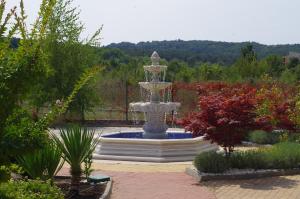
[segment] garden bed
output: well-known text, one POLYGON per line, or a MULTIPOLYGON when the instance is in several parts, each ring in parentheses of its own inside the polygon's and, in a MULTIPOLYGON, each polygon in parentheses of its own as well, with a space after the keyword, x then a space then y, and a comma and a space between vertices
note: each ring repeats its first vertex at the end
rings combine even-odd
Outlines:
POLYGON ((300 174, 300 144, 291 142, 283 142, 267 147, 261 147, 248 150, 238 150, 226 155, 224 152, 205 152, 196 156, 194 160, 194 168, 189 168, 185 172, 195 177, 199 181, 215 180, 234 179, 245 179, 276 176, 300 174))
POLYGON ((106 182, 95 184, 96 185, 83 181, 80 184, 80 189, 79 196, 76 197, 68 196, 68 192, 70 187, 70 181, 71 181, 69 176, 56 176, 54 182, 56 186, 60 188, 66 199, 108 199, 110 196, 112 189, 112 180, 110 180, 106 182))
POLYGON ((204 181, 217 180, 233 180, 248 179, 259 178, 270 177, 279 176, 292 175, 296 175, 300 174, 300 169, 296 169, 280 170, 275 169, 269 170, 263 170, 243 169, 234 169, 227 171, 223 173, 209 173, 199 172, 196 168, 192 167, 188 168, 187 168, 185 172, 189 175, 193 177, 198 181, 200 182, 204 181))

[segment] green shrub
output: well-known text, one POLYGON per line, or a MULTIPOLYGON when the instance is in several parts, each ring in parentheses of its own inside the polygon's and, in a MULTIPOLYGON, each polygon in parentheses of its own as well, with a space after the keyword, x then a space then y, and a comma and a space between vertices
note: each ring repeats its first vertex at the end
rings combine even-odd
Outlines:
POLYGON ((22 174, 23 172, 22 168, 18 165, 14 164, 9 164, 11 165, 1 165, 0 168, 0 183, 3 182, 5 182, 11 179, 11 173, 14 172, 12 173, 22 174))
POLYGON ((9 181, 6 183, 1 183, 0 186, 0 198, 3 199, 63 199, 64 197, 60 190, 55 186, 51 186, 50 182, 43 182, 34 180, 30 180, 28 181, 9 181))
POLYGON ((194 161, 194 165, 198 170, 199 171, 207 173, 220 173, 224 172, 229 169, 229 163, 224 154, 220 154, 215 152, 204 152, 198 155, 197 155, 194 161))
POLYGON ((201 172, 214 173, 221 173, 231 168, 242 169, 289 169, 300 168, 300 144, 293 142, 283 142, 274 145, 268 148, 260 149, 245 151, 236 151, 232 153, 229 157, 225 157, 223 154, 219 154, 215 152, 207 152, 200 154, 195 158, 194 163, 195 167, 201 172))
POLYGON ((38 128, 35 124, 31 117, 25 110, 21 109, 15 109, 12 115, 9 116, 5 124, 3 135, 1 138, 1 144, 0 146, 2 151, 7 154, 11 157, 13 157, 17 154, 18 155, 29 153, 37 149, 41 149, 47 143, 48 139, 48 135, 45 129, 38 128))
POLYGON ((279 136, 281 136, 277 133, 269 133, 262 130, 258 130, 251 132, 249 135, 249 141, 254 142, 252 143, 263 144, 273 144, 279 142, 279 136))
POLYGON ((231 168, 244 169, 256 169, 254 170, 261 169, 266 169, 268 166, 269 165, 267 161, 266 162, 265 154, 264 150, 250 150, 248 151, 241 151, 232 153, 230 157, 229 158, 230 162, 230 166, 231 168))
POLYGON ((267 156, 266 157, 271 166, 271 168, 278 169, 286 169, 299 168, 300 166, 300 144, 291 142, 283 142, 275 145, 266 151, 267 156))

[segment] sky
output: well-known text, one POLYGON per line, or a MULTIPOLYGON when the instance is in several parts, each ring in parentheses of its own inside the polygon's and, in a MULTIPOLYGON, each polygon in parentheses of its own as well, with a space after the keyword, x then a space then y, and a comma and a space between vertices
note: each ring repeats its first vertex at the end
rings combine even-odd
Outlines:
MULTIPOLYGON (((203 40, 226 41, 230 42, 253 41, 265 44, 287 44, 300 43, 300 0, 74 0, 74 6, 78 6, 81 11, 81 20, 85 25, 85 30, 82 36, 84 38, 92 35, 103 24, 102 39, 102 44, 105 45, 124 41, 136 43, 141 41, 166 40, 174 40, 178 39, 187 40, 203 40)), ((30 24, 35 19, 41 0, 24 0, 29 22, 30 24)), ((19 0, 6 0, 8 8, 18 4, 19 0)))

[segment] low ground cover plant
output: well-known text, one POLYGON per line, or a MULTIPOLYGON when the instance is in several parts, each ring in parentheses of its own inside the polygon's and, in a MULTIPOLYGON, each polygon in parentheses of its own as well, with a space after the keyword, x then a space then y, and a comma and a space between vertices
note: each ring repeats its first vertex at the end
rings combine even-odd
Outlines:
POLYGON ((0 184, 0 198, 3 199, 63 199, 64 197, 62 193, 59 188, 49 182, 41 181, 37 180, 19 181, 14 181, 12 180, 8 182, 0 184))
POLYGON ((194 165, 200 172, 211 173, 222 173, 227 171, 231 169, 252 169, 256 170, 261 169, 291 169, 300 168, 300 144, 292 142, 284 142, 282 143, 278 143, 271 147, 265 148, 261 148, 252 150, 244 151, 234 151, 231 156, 227 156, 222 153, 210 152, 205 152, 200 154, 196 157, 194 161, 194 165))

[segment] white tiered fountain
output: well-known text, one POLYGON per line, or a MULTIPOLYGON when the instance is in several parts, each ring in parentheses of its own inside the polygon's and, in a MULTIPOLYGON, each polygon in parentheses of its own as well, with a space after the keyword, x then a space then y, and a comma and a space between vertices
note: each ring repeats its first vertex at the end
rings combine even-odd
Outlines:
POLYGON ((160 91, 164 90, 173 84, 169 82, 164 82, 164 75, 160 75, 165 73, 167 66, 159 65, 160 58, 157 52, 154 52, 151 57, 152 65, 148 66, 144 66, 145 72, 149 74, 148 80, 151 80, 147 82, 140 82, 139 85, 143 88, 150 93, 150 102, 144 102, 130 103, 130 108, 135 112, 141 112, 145 113, 145 123, 143 127, 144 132, 143 135, 144 138, 155 139, 163 139, 167 137, 166 132, 168 128, 165 121, 165 117, 166 113, 170 113, 177 110, 181 103, 169 102, 161 102, 160 97, 160 91))
POLYGON ((170 87, 172 83, 164 81, 165 74, 167 66, 160 65, 160 58, 157 52, 154 52, 151 57, 152 64, 148 66, 144 66, 146 77, 146 82, 140 82, 139 85, 143 89, 149 94, 149 101, 142 102, 130 103, 130 108, 135 112, 142 112, 145 116, 145 123, 143 127, 143 131, 131 132, 118 132, 101 136, 99 145, 94 154, 94 158, 99 159, 122 160, 161 162, 184 161, 194 160, 195 155, 204 151, 213 150, 217 150, 218 146, 215 145, 206 140, 202 137, 193 138, 191 133, 179 132, 169 132, 166 122, 166 114, 175 112, 181 104, 160 99, 164 96, 160 94, 165 92, 165 90, 170 87))

